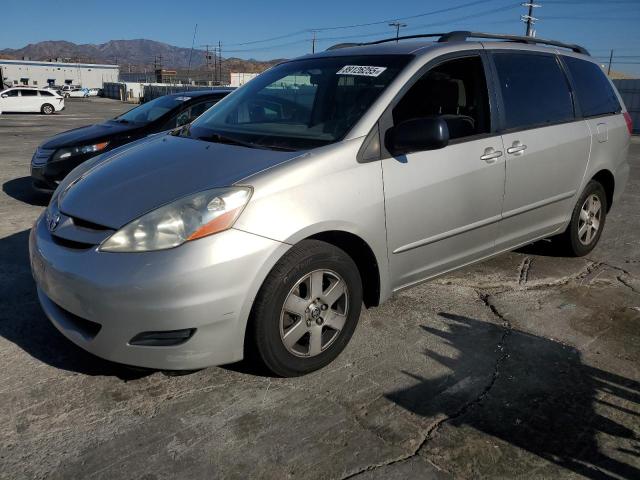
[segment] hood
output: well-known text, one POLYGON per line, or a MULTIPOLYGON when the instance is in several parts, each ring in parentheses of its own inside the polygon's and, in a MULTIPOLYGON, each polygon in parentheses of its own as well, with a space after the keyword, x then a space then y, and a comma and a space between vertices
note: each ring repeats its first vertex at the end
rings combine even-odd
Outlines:
POLYGON ((208 142, 173 136, 159 136, 145 139, 105 154, 88 169, 83 169, 76 179, 70 182, 66 190, 61 192, 60 208, 65 214, 111 228, 117 229, 146 213, 165 204, 184 196, 211 188, 229 186, 251 175, 299 156, 302 152, 289 152, 275 151, 208 142))
POLYGON ((72 146, 88 144, 115 135, 132 131, 140 128, 140 125, 119 123, 113 121, 109 121, 104 123, 86 126, 61 133, 52 137, 40 146, 45 149, 55 149, 72 146))

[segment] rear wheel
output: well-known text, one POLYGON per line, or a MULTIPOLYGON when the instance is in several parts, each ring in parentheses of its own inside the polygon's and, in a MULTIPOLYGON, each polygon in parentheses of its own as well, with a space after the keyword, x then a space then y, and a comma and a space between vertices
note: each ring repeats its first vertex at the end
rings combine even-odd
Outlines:
POLYGON ((573 256, 584 256, 593 250, 597 244, 604 228, 608 206, 605 190, 599 182, 591 180, 587 185, 573 210, 570 223, 565 232, 554 240, 566 254, 573 256))
POLYGON ((43 104, 41 108, 41 112, 46 115, 50 115, 50 114, 54 113, 55 109, 54 108, 51 104, 43 104))
POLYGON ((357 325, 362 303, 362 287, 358 268, 350 257, 342 250, 332 245, 316 240, 305 240, 291 249, 276 265, 266 279, 255 301, 247 331, 247 355, 257 359, 276 375, 288 377, 302 375, 323 367, 335 359, 347 345, 357 325))

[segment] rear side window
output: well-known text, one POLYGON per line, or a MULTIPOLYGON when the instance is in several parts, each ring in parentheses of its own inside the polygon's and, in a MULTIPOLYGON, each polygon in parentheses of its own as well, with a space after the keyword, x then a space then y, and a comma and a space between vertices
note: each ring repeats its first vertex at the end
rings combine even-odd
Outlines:
POLYGON ((577 96, 577 100, 584 117, 589 117, 617 113, 621 112, 621 106, 615 93, 610 83, 601 68, 596 64, 580 59, 569 57, 563 57, 564 60, 571 75, 577 96))
POLYGON ((54 95, 50 92, 46 91, 41 91, 39 92, 41 96, 52 96, 54 95))
POLYGON ((38 95, 36 90, 23 90, 25 89, 21 90, 21 96, 25 97, 28 96, 36 96, 38 95))
POLYGON ((505 110, 505 129, 527 128, 570 121, 574 119, 574 109, 567 79, 555 56, 523 53, 498 53, 493 55, 496 67, 505 110))

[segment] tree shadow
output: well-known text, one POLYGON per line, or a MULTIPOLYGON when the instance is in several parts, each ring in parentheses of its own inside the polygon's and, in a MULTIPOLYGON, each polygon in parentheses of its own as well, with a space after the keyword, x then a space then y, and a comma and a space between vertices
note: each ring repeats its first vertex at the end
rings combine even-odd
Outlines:
POLYGON ((3 192, 9 196, 19 201, 36 206, 47 206, 52 195, 35 190, 32 186, 32 181, 31 177, 23 177, 10 180, 4 183, 2 187, 3 192))
POLYGON ((427 350, 426 356, 449 368, 452 374, 428 380, 411 374, 419 383, 413 387, 388 394, 388 398, 404 408, 419 415, 431 417, 444 414, 449 417, 447 424, 456 427, 468 426, 525 450, 583 476, 595 479, 640 478, 640 469, 602 453, 598 444, 598 436, 604 434, 614 437, 625 444, 618 452, 636 457, 640 455, 639 437, 633 430, 599 413, 608 409, 615 411, 615 415, 639 415, 635 411, 619 406, 624 402, 640 406, 640 383, 583 364, 578 350, 555 341, 459 315, 439 313, 448 328, 443 330, 423 325, 424 332, 437 337, 437 342, 447 344, 458 352, 454 355, 443 355, 427 350), (455 388, 469 375, 478 375, 478 366, 483 364, 494 372, 484 379, 485 389, 470 402, 468 389, 455 388), (629 442, 636 443, 627 449, 629 442))
POLYGON ((153 370, 135 368, 103 360, 83 350, 65 338, 50 322, 40 308, 34 280, 31 275, 28 251, 28 242, 29 230, 0 239, 0 335, 16 345, 35 358, 53 367, 88 375, 115 376, 126 381, 142 378, 152 374, 153 370))

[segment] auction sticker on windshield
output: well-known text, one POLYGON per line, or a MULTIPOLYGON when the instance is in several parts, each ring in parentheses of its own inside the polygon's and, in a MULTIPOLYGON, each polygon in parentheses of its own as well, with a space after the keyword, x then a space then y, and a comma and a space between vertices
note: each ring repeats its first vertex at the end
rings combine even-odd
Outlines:
POLYGON ((387 67, 369 66, 346 65, 339 70, 336 74, 339 75, 347 75, 362 76, 377 77, 385 71, 387 67))

